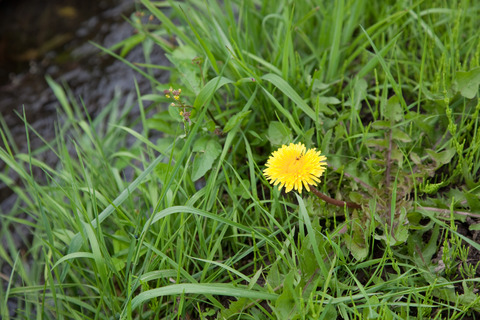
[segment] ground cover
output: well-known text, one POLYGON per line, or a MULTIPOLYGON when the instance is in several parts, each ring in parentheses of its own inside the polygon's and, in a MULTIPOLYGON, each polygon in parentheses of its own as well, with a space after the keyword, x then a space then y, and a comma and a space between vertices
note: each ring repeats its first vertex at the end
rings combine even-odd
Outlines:
MULTIPOLYGON (((0 287, 0 308, 6 320, 8 299, 20 300, 19 318, 226 319, 479 319, 480 202, 479 197, 480 141, 478 87, 480 79, 479 5, 473 2, 347 1, 324 2, 308 1, 215 1, 155 2, 143 0, 131 22, 139 32, 111 48, 102 48, 152 81, 152 92, 140 92, 123 106, 113 101, 94 120, 85 113, 80 100, 49 79, 67 121, 56 126, 56 141, 45 141, 45 148, 18 154, 6 127, 1 132, 5 148, 0 149, 0 157, 8 166, 0 176, 20 197, 10 212, 2 214, 2 234, 8 246, 0 249, 1 263, 12 271, 1 274, 8 288, 0 287), (287 185, 281 190, 269 182, 273 171, 264 171, 273 152, 291 143, 321 152, 327 163, 315 172, 320 181, 315 188, 287 185), (147 59, 156 45, 161 47, 172 64, 161 66, 123 59, 133 46, 143 46, 147 59), (33 235, 24 239, 25 251, 18 251, 8 230, 13 224, 24 224, 33 235), (36 158, 47 149, 54 151, 60 162, 54 169, 36 158), (171 72, 170 83, 159 83, 150 71, 159 68, 171 72), (141 117, 132 122, 126 116, 131 108, 139 108, 141 117), (8 177, 13 172, 22 178, 21 186, 8 177)), ((24 123, 29 136, 36 134, 24 123)))

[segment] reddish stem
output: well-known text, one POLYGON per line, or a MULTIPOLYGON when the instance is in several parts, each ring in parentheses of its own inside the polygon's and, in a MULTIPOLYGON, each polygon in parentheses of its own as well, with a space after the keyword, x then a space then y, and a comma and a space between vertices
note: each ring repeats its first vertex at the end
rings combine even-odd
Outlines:
POLYGON ((360 208, 362 207, 358 204, 353 202, 347 202, 334 199, 324 194, 319 191, 314 187, 311 185, 309 186, 312 192, 318 197, 328 203, 341 207, 345 207, 356 209, 360 208))

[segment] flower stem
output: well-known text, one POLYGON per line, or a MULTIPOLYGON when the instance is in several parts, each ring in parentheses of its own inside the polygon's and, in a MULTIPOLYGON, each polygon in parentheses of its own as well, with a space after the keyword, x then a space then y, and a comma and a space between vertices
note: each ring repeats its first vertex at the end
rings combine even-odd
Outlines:
POLYGON ((324 194, 317 190, 314 186, 310 185, 310 188, 313 193, 318 197, 328 203, 341 207, 345 207, 356 209, 360 208, 362 207, 358 204, 353 202, 347 202, 334 199, 324 194))

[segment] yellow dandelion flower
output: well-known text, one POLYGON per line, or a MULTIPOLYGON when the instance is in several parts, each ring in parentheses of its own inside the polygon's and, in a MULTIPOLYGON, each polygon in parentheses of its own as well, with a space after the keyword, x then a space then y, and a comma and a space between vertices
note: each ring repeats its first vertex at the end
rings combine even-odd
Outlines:
POLYGON ((285 192, 289 192, 293 189, 297 190, 301 195, 303 186, 310 192, 309 184, 315 186, 321 180, 319 179, 325 170, 326 164, 326 157, 321 155, 319 151, 314 148, 307 150, 305 146, 301 143, 294 144, 291 142, 288 146, 284 145, 270 156, 266 164, 266 169, 263 171, 266 178, 274 185, 279 185, 279 191, 285 186, 285 192))

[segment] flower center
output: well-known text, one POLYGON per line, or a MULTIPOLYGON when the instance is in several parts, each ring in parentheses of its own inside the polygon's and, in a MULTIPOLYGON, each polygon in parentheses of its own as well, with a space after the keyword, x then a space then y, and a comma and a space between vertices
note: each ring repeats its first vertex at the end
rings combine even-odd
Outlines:
POLYGON ((301 170, 304 165, 304 160, 302 156, 300 155, 301 156, 293 157, 291 158, 287 166, 287 174, 298 174, 301 170))

